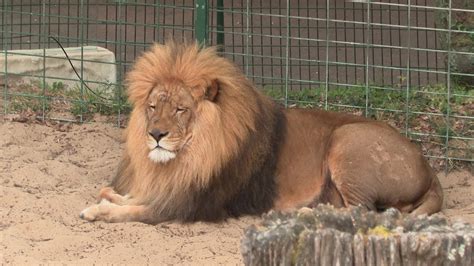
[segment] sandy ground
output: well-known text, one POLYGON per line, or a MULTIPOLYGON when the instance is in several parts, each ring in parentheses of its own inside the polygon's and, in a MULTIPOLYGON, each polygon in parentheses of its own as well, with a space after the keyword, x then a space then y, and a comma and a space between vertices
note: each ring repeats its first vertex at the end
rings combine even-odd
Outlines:
MULTIPOLYGON (((244 228, 250 224, 258 222, 258 218, 247 217, 218 224, 195 223, 185 225, 171 222, 154 226, 137 223, 108 224, 102 222, 88 223, 78 218, 80 211, 95 201, 95 197, 99 189, 106 184, 113 174, 120 158, 121 150, 120 140, 121 130, 110 125, 100 123, 77 125, 49 126, 31 123, 16 123, 0 118, 0 264, 70 263, 145 264, 221 264, 232 265, 241 264, 240 241, 244 228)), ((474 179, 472 173, 465 171, 451 173, 447 176, 439 175, 445 189, 446 200, 444 213, 451 219, 461 218, 474 224, 474 179)))

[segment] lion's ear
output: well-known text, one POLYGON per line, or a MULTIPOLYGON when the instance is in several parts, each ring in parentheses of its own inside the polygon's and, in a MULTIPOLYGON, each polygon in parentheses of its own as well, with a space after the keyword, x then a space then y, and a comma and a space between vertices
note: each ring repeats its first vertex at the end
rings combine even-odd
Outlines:
POLYGON ((205 96, 204 94, 205 99, 209 100, 210 101, 214 101, 219 91, 219 83, 217 80, 213 80, 209 86, 206 89, 205 96))

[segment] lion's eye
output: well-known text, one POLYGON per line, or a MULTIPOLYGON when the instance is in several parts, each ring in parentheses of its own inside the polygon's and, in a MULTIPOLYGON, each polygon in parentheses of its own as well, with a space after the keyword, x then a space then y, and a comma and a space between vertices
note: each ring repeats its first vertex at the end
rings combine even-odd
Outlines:
POLYGON ((187 109, 182 107, 178 107, 176 110, 176 112, 180 114, 181 113, 185 113, 183 112, 187 111, 187 109))
POLYGON ((150 105, 149 107, 151 111, 154 111, 155 109, 155 105, 150 105))

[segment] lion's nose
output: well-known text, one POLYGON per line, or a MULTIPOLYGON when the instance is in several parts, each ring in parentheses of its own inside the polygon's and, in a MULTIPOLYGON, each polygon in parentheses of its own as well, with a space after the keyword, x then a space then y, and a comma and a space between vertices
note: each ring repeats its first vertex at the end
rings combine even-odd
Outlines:
POLYGON ((161 131, 158 129, 153 129, 149 134, 158 142, 164 137, 167 135, 168 135, 169 132, 165 132, 161 131))

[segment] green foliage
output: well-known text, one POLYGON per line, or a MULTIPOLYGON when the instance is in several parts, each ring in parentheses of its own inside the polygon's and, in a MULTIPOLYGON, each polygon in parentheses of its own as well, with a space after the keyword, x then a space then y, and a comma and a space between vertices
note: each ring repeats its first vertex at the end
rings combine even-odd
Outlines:
POLYGON ((74 99, 72 102, 71 113, 77 116, 80 115, 91 115, 97 113, 103 115, 111 115, 120 113, 125 114, 131 112, 131 105, 127 102, 127 98, 122 92, 123 88, 116 86, 112 87, 108 86, 101 87, 96 89, 92 92, 83 87, 81 91, 81 87, 77 86, 75 88, 67 93, 70 97, 74 99), (113 90, 113 94, 109 93, 113 90))
POLYGON ((75 116, 92 117, 93 114, 110 115, 119 113, 126 114, 130 112, 132 107, 127 101, 126 95, 123 92, 123 87, 105 84, 96 88, 91 91, 84 87, 82 88, 78 85, 71 88, 61 82, 46 83, 38 82, 31 82, 16 86, 13 91, 9 92, 11 96, 8 101, 8 108, 13 112, 21 112, 26 110, 30 110, 38 114, 47 115, 50 111, 63 112, 61 113, 70 112, 75 116))
MULTIPOLYGON (((365 108, 367 99, 368 109, 380 109, 390 111, 401 111, 405 112, 408 108, 409 112, 430 112, 446 114, 448 105, 447 87, 441 85, 429 86, 418 88, 412 88, 408 91, 403 88, 383 88, 375 86, 370 86, 367 88, 363 85, 358 86, 341 86, 328 88, 327 95, 327 100, 329 105, 340 105, 365 108)), ((298 90, 288 90, 286 93, 283 87, 267 86, 263 88, 265 94, 281 102, 283 102, 287 92, 289 104, 301 107, 320 107, 324 105, 326 91, 324 87, 319 87, 305 88, 298 90)), ((452 106, 452 111, 456 112, 458 106, 463 106, 464 104, 473 103, 474 99, 474 91, 468 90, 461 86, 455 86, 451 88, 451 97, 450 102, 452 106)))
POLYGON ((15 112, 19 112, 25 110, 29 110, 38 113, 48 112, 51 108, 50 103, 48 100, 48 96, 50 91, 50 87, 46 84, 40 82, 36 82, 31 84, 21 84, 16 92, 13 92, 9 102, 8 107, 11 111, 15 112))
POLYGON ((14 112, 18 112, 24 110, 30 110, 36 113, 40 113, 44 111, 47 112, 50 108, 49 102, 44 100, 43 98, 36 96, 18 95, 14 95, 16 96, 12 96, 12 99, 9 105, 9 108, 14 112))
POLYGON ((472 45, 474 41, 474 27, 469 25, 467 25, 460 21, 457 21, 452 27, 452 29, 465 32, 464 35, 466 36, 466 40, 462 43, 460 43, 456 46, 467 46, 471 48, 470 50, 474 49, 473 48, 472 45))

